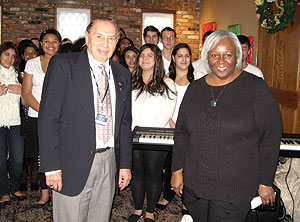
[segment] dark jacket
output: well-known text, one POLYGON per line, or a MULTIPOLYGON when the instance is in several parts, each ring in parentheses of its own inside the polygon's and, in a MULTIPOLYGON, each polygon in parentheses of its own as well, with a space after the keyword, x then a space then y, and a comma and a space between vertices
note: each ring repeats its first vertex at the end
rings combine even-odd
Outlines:
MULTIPOLYGON (((39 128, 39 137, 40 159, 41 160, 40 171, 45 172, 53 171, 58 169, 62 170, 63 186, 61 193, 66 195, 73 196, 78 195, 83 189, 88 177, 94 158, 94 152, 96 147, 95 115, 92 82, 88 57, 86 49, 83 52, 60 54, 53 57, 50 62, 44 82, 38 122, 39 128)), ((117 169, 130 169, 132 162, 131 107, 131 76, 128 70, 119 64, 110 60, 116 91, 115 134, 115 151, 116 155, 117 169)))

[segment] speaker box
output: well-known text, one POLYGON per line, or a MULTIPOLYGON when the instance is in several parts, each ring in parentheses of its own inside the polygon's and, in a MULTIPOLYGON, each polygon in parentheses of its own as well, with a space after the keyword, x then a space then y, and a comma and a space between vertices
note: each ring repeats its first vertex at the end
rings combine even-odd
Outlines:
POLYGON ((276 196, 275 203, 271 206, 260 205, 260 206, 254 209, 249 211, 246 222, 275 222, 279 221, 280 205, 280 189, 274 185, 273 184, 273 188, 276 193, 276 196))

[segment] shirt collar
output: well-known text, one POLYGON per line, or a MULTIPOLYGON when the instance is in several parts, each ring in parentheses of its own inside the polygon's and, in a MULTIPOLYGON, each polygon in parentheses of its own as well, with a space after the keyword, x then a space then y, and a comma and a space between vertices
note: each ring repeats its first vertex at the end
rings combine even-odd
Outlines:
POLYGON ((88 48, 87 50, 89 63, 92 69, 95 70, 99 69, 99 67, 98 67, 100 64, 104 64, 106 68, 105 67, 107 74, 109 70, 109 59, 104 63, 102 63, 98 61, 95 59, 94 58, 89 52, 88 48))

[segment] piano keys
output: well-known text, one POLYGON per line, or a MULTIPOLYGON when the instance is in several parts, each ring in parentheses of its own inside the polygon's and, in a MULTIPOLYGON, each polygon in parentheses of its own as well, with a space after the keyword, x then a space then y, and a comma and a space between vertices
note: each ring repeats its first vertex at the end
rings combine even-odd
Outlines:
MULTIPOLYGON (((174 129, 168 128, 143 127, 136 126, 133 131, 133 148, 136 149, 154 150, 163 151, 172 151, 174 143, 173 136, 174 138, 174 129), (138 144, 143 146, 135 146, 138 144)), ((283 134, 282 137, 280 147, 280 156, 289 157, 300 157, 300 134, 283 134)))
POLYGON ((160 151, 172 151, 174 143, 173 136, 174 138, 174 129, 168 128, 145 127, 140 127, 136 126, 133 131, 133 149, 153 150, 160 151), (139 144, 139 146, 136 145, 139 144))
POLYGON ((300 156, 300 134, 283 134, 282 137, 280 147, 280 156, 289 157, 295 157, 299 158, 300 156))

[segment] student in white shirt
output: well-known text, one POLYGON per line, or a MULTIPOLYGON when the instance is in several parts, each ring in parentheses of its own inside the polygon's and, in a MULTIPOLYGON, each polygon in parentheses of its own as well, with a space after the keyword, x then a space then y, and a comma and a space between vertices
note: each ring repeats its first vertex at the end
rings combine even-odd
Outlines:
MULTIPOLYGON (((171 121, 170 122, 170 127, 175 128, 176 123, 179 109, 182 100, 187 89, 189 85, 194 79, 194 69, 191 60, 192 55, 190 47, 185 43, 180 43, 175 46, 172 52, 172 59, 171 63, 169 67, 169 77, 174 80, 176 86, 177 96, 177 101, 175 110, 171 121)), ((162 210, 166 208, 167 205, 171 202, 174 197, 175 193, 176 192, 172 191, 170 182, 172 173, 171 172, 171 168, 172 152, 169 152, 166 162, 165 167, 165 178, 163 190, 163 198, 156 206, 157 208, 162 210)), ((182 214, 186 217, 191 217, 186 214, 189 214, 186 208, 183 205, 182 214)))
POLYGON ((26 199, 26 196, 20 192, 20 181, 23 165, 24 142, 24 138, 21 134, 20 104, 21 86, 18 80, 19 75, 18 70, 19 58, 16 46, 11 42, 4 42, 0 47, 0 122, 0 198, 0 207, 9 204, 11 200, 10 194, 20 200, 26 199), (8 179, 7 157, 7 153, 9 153, 10 159, 9 173, 10 181, 8 179))
POLYGON ((251 47, 250 44, 249 38, 247 36, 241 35, 239 35, 237 36, 240 42, 242 47, 243 57, 243 64, 242 69, 263 79, 264 79, 262 71, 259 68, 248 63, 247 62, 247 57, 249 56, 251 47))
MULTIPOLYGON (((34 160, 38 162, 39 151, 37 126, 38 128, 38 118, 43 85, 44 80, 50 60, 59 51, 61 42, 61 35, 57 30, 53 29, 47 29, 41 33, 40 38, 40 45, 43 52, 41 56, 29 60, 26 64, 23 83, 22 94, 23 98, 29 106, 28 116, 29 114, 28 125, 29 129, 28 134, 28 139, 30 144, 32 156, 34 156, 34 160)), ((45 175, 39 172, 38 176, 40 183, 42 193, 41 197, 39 201, 32 206, 35 208, 41 208, 50 201, 49 193, 49 189, 46 184, 45 175)))
MULTIPOLYGON (((206 69, 206 62, 203 58, 199 59, 193 62, 192 64, 195 70, 194 74, 195 80, 196 80, 202 77, 207 74, 208 74, 208 71, 206 69)), ((210 30, 208 31, 203 35, 202 40, 202 48, 204 44, 204 43, 208 36, 214 32, 215 31, 210 30)))
MULTIPOLYGON (((137 58, 137 66, 133 74, 132 81, 132 129, 136 126, 147 127, 168 127, 176 106, 176 91, 174 81, 165 76, 161 51, 155 44, 144 44, 141 48, 137 58)), ((145 194, 147 198, 147 207, 145 215, 145 222, 154 222, 154 212, 155 206, 160 196, 162 185, 161 173, 167 156, 167 152, 147 150, 133 150, 133 177, 131 186, 135 208, 134 212, 128 219, 129 222, 136 222, 142 217, 144 200, 145 194)))
POLYGON ((169 67, 169 66, 171 62, 171 55, 177 41, 176 34, 175 30, 170 27, 164 27, 166 28, 162 29, 160 37, 160 40, 163 45, 162 53, 165 73, 168 77, 169 67))

